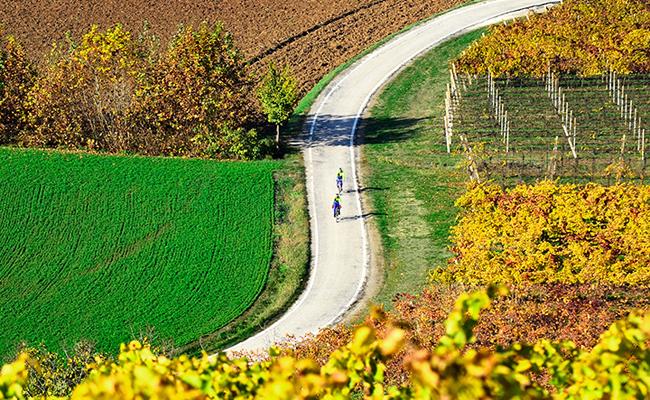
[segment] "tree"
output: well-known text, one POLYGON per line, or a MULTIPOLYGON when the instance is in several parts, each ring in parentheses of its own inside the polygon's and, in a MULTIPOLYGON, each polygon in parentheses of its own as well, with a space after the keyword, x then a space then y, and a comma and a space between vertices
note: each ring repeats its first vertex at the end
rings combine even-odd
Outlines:
POLYGON ((232 132, 247 134, 247 130, 236 130, 245 127, 251 114, 248 93, 252 92, 253 85, 241 56, 230 35, 220 23, 210 24, 204 22, 196 26, 181 26, 152 74, 153 84, 145 90, 135 109, 135 121, 147 120, 151 130, 150 134, 143 136, 140 146, 148 154, 207 156, 218 158, 228 158, 224 152, 214 152, 217 147, 230 152, 228 144, 224 140, 225 136, 235 137, 232 132), (224 144, 215 147, 210 145, 218 142, 224 144))
POLYGON ((153 69, 148 62, 149 52, 122 26, 118 24, 105 30, 94 24, 81 38, 79 43, 70 42, 69 51, 62 46, 54 46, 50 55, 50 60, 43 68, 27 98, 29 127, 22 134, 20 140, 24 145, 37 146, 99 149, 117 152, 131 150, 134 133, 128 118, 136 93, 142 92, 153 69))
POLYGON ((288 120, 292 112, 297 99, 297 82, 289 67, 285 66, 281 71, 277 69, 274 64, 271 64, 261 83, 258 93, 259 98, 268 121, 276 125, 276 146, 279 146, 280 126, 288 120))

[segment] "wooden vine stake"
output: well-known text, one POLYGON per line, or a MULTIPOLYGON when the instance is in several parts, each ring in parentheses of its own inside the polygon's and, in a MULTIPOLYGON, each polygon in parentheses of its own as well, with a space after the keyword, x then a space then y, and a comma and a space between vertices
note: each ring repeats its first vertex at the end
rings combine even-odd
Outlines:
POLYGON ((548 171, 549 179, 553 180, 556 172, 557 163, 558 149, 558 145, 559 137, 555 136, 554 144, 553 149, 551 155, 551 159, 549 165, 548 171))

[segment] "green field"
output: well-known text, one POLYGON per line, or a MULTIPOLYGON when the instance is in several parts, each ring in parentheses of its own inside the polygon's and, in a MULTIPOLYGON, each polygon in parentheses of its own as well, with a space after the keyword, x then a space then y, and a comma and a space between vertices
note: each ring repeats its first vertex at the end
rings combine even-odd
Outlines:
POLYGON ((0 308, 4 324, 0 342, 0 355, 8 355, 22 339, 33 345, 42 341, 52 350, 68 349, 81 338, 96 342, 98 350, 113 352, 119 343, 128 340, 152 327, 159 337, 173 339, 178 346, 221 328, 251 305, 264 286, 273 252, 274 187, 273 172, 279 165, 273 162, 225 163, 201 160, 100 156, 52 152, 0 149, 0 277, 0 308))

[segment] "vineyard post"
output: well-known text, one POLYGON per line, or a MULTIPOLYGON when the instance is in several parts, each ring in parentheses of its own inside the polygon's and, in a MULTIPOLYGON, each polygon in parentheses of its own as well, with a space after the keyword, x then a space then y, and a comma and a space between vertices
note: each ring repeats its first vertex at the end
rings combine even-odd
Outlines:
POLYGON ((493 112, 495 105, 495 92, 494 83, 495 82, 491 81, 490 88, 490 112, 493 112))
POLYGON ((555 139, 551 158, 549 166, 549 170, 550 180, 554 179, 554 176, 556 171, 557 161, 558 145, 559 137, 556 135, 555 139))
POLYGON ((622 119, 624 116, 624 111, 625 103, 624 105, 625 99, 625 87, 621 85, 620 88, 619 103, 620 107, 621 117, 622 119))
POLYGON ((554 78, 555 77, 551 76, 551 80, 549 83, 549 96, 552 102, 554 103, 554 89, 555 87, 554 82, 554 78))
POLYGON ((490 106, 493 110, 494 107, 495 101, 495 85, 493 77, 492 77, 490 73, 489 91, 490 95, 490 106))
POLYGON ((506 138, 505 125, 507 117, 507 111, 505 111, 505 107, 503 103, 502 104, 501 111, 500 126, 503 139, 505 143, 506 138))
MULTIPOLYGON (((509 111, 505 110, 503 120, 503 126, 504 136, 506 136, 506 141, 508 140, 507 135, 508 117, 508 112, 509 111)), ((506 153, 508 152, 506 149, 506 153)))
POLYGON ((447 83, 447 88, 445 102, 445 106, 446 110, 444 119, 445 123, 445 133, 447 148, 447 152, 450 153, 452 132, 453 118, 453 111, 451 95, 451 83, 447 83))
POLYGON ((573 145, 574 149, 576 148, 577 130, 577 122, 576 118, 574 118, 573 123, 573 145))
MULTIPOLYGON (((635 120, 634 128, 636 137, 637 139, 637 150, 640 150, 640 145, 641 137, 640 133, 641 129, 640 130, 641 123, 641 119, 640 117, 636 117, 635 120)), ((637 114, 635 109, 635 118, 636 116, 637 114)))
MULTIPOLYGON (((506 155, 509 154, 509 139, 510 129, 510 125, 509 121, 507 121, 506 126, 506 134, 505 132, 506 138, 506 155)), ((506 112, 507 114, 507 111, 506 112)))
MULTIPOLYGON (((463 90, 466 91, 467 91, 467 87, 466 82, 464 79, 460 79, 461 84, 462 82, 463 90)), ((454 69, 454 74, 455 74, 457 79, 458 79, 458 75, 456 69, 455 63, 453 63, 452 66, 454 69)))
POLYGON ((448 151, 447 151, 449 154, 449 147, 448 132, 447 113, 446 111, 445 114, 443 116, 444 132, 446 145, 448 151))
POLYGON ((641 160, 645 162, 645 129, 642 129, 641 132, 641 160))
POLYGON ((632 119, 630 122, 630 127, 632 130, 634 137, 637 138, 636 125, 637 124, 638 112, 637 108, 635 106, 634 110, 634 114, 632 119))
POLYGON ((500 97, 499 99, 498 112, 498 116, 497 120, 499 123, 501 127, 503 123, 503 119, 504 105, 500 97))
POLYGON ((627 121, 628 125, 628 129, 632 129, 633 110, 633 103, 632 99, 629 99, 628 104, 628 116, 627 121))
POLYGON ((611 67, 608 72, 607 79, 608 77, 607 85, 608 83, 608 91, 611 97, 612 89, 612 72, 611 67))
POLYGON ((616 93, 616 104, 618 105, 621 101, 621 86, 619 81, 618 80, 618 76, 616 75, 616 71, 614 71, 614 89, 616 93))
POLYGON ((456 98, 456 93, 457 89, 456 84, 452 70, 449 70, 450 74, 451 90, 452 98, 455 102, 456 98))
POLYGON ((488 101, 491 105, 491 89, 490 78, 490 74, 488 71, 487 78, 487 91, 488 101))
POLYGON ((572 136, 570 132, 568 132, 566 125, 563 124, 562 127, 563 129, 568 142, 574 159, 577 159, 577 153, 575 149, 575 146, 572 140, 571 141, 571 136, 572 136))

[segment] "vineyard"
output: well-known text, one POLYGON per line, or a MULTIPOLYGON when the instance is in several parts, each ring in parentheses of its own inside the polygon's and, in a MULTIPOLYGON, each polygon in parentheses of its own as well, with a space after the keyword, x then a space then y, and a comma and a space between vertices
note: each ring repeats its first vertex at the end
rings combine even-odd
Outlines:
POLYGON ((36 344, 42 341, 53 350, 68 349, 81 338, 93 341, 99 350, 114 351, 119 344, 153 328, 158 336, 182 345, 223 326, 243 312, 255 299, 264 285, 272 254, 272 235, 274 188, 272 173, 277 167, 277 163, 221 163, 199 160, 118 157, 0 149, 0 187, 3 194, 0 204, 0 296, 0 309, 5 327, 0 343, 0 354, 9 355, 21 340, 36 344))
POLYGON ((508 24, 491 27, 489 33, 469 46, 451 65, 446 98, 445 135, 448 152, 460 148, 467 156, 467 168, 473 180, 493 180, 507 184, 534 181, 541 178, 575 182, 597 181, 607 183, 624 180, 645 181, 647 173, 648 142, 646 132, 650 118, 650 60, 647 50, 650 45, 650 13, 645 2, 634 0, 596 0, 589 2, 568 0, 542 14, 533 14, 508 24))
POLYGON ((448 92, 447 125, 446 137, 449 149, 460 149, 466 151, 470 168, 478 180, 494 180, 509 183, 546 178, 577 182, 598 181, 608 183, 625 178, 646 179, 649 149, 646 129, 650 116, 650 75, 644 74, 621 76, 612 73, 590 78, 549 73, 545 78, 499 78, 452 73, 448 92))

